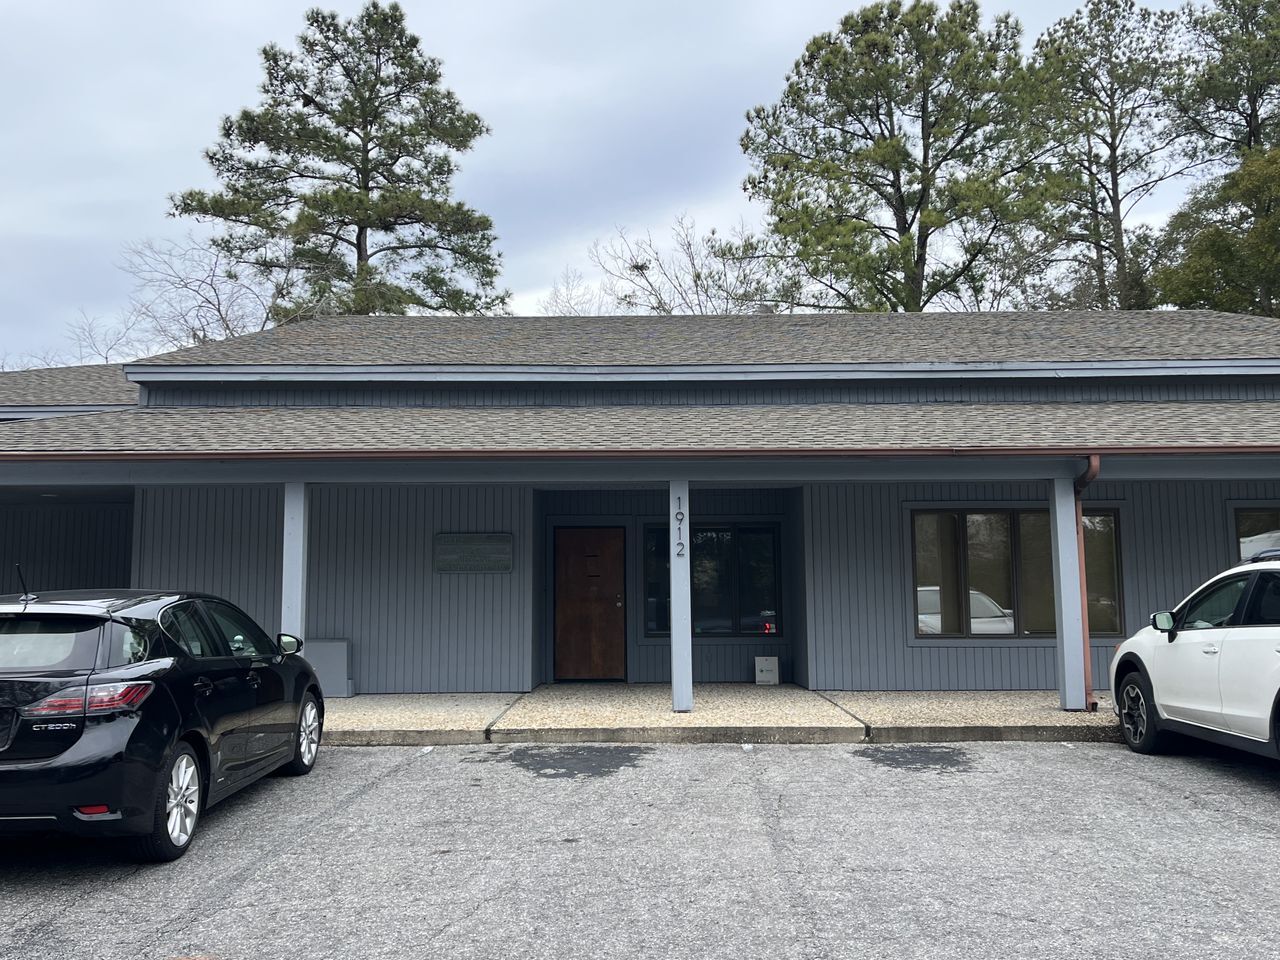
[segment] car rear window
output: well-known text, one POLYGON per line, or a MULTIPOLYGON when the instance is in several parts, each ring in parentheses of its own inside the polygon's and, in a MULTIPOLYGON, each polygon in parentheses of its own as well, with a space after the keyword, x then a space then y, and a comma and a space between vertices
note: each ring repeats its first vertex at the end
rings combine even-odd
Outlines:
POLYGON ((30 671, 34 670, 51 671, 91 669, 95 664, 102 621, 93 617, 27 614, 0 614, 0 672, 30 671))

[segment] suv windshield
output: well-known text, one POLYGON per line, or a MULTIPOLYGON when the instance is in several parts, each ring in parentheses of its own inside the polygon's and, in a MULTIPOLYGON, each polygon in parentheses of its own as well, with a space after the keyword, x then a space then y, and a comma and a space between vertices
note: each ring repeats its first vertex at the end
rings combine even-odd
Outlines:
POLYGON ((0 672, 34 671, 56 671, 90 669, 95 664, 102 621, 93 617, 32 614, 0 614, 0 672))

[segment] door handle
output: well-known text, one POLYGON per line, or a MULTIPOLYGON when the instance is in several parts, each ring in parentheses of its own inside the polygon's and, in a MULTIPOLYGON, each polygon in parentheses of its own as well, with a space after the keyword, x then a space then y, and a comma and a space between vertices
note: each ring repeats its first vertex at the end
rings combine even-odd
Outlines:
POLYGON ((251 672, 246 679, 250 687, 257 687, 261 685, 261 679, 256 672, 251 672))
POLYGON ((213 688, 213 684, 208 678, 200 677, 193 684, 193 689, 197 695, 206 696, 212 693, 213 688))
POLYGON ((1206 655, 1215 655, 1219 653, 1218 647, 1214 646, 1207 646, 1202 648, 1202 652, 1206 655))

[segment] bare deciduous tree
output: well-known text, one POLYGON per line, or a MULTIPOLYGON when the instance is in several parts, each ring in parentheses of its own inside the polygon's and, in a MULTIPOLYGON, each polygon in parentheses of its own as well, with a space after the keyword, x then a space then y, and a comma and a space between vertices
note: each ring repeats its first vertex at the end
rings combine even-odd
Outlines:
POLYGON ((547 295, 539 300, 539 310, 546 316, 601 316, 616 313, 617 307, 604 293, 598 284, 594 285, 587 281, 583 274, 575 268, 567 266, 556 280, 547 295))
POLYGON ((726 239, 713 230, 700 234, 692 217, 678 216, 671 229, 671 244, 665 245, 648 233, 638 236, 621 227, 608 242, 596 241, 589 250, 589 258, 602 277, 597 285, 590 284, 577 269, 567 268, 540 304, 545 313, 567 315, 650 314, 712 315, 757 312, 785 300, 788 307, 794 307, 794 301, 782 294, 774 272, 776 264, 771 258, 760 255, 760 243, 741 226, 726 239))
POLYGON ((161 348, 175 348, 220 340, 268 328, 275 322, 288 322, 314 310, 316 306, 296 307, 292 314, 279 315, 284 302, 295 303, 297 274, 287 269, 269 275, 233 260, 219 247, 190 235, 180 241, 145 241, 127 247, 121 268, 136 280, 129 310, 136 315, 145 336, 161 348))

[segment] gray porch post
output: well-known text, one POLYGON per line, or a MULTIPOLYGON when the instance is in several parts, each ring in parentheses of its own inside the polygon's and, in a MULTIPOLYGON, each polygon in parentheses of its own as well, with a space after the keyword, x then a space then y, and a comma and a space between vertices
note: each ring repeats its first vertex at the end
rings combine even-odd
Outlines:
POLYGON ((687 480, 671 480, 669 484, 669 533, 671 670, 673 711, 688 712, 693 710, 691 594, 690 562, 691 546, 689 510, 689 484, 687 480))
POLYGON ((1050 508, 1050 520, 1055 598, 1057 645, 1057 668, 1061 705, 1064 710, 1082 710, 1086 708, 1082 589, 1074 480, 1069 478, 1054 479, 1050 508))
POLYGON ((308 485, 303 482, 285 482, 284 487, 281 597, 281 631, 305 639, 306 582, 307 564, 307 517, 308 485))

